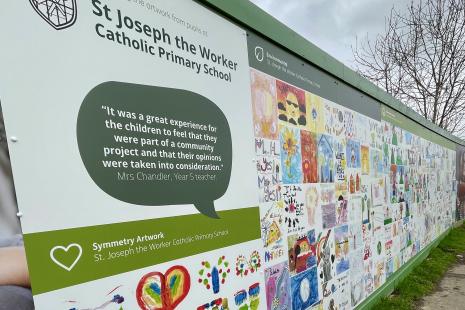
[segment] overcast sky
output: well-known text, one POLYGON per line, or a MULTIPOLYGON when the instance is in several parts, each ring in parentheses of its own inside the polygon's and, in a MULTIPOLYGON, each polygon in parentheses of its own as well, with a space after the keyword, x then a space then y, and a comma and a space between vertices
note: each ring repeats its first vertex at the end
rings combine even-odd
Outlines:
POLYGON ((373 38, 379 33, 384 31, 385 19, 394 5, 398 11, 405 11, 405 7, 411 2, 406 0, 286 0, 250 0, 261 8, 328 53, 350 67, 354 66, 351 46, 355 46, 356 38, 363 39, 367 35, 373 38))

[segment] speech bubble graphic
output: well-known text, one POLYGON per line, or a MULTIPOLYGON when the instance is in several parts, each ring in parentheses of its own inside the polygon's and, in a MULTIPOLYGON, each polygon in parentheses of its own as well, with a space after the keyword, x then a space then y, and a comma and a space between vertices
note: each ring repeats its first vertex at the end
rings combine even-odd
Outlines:
POLYGON ((231 175, 232 155, 231 133, 226 117, 218 106, 208 99, 200 95, 189 91, 177 89, 116 82, 107 82, 94 87, 85 98, 80 108, 77 123, 77 137, 80 154, 87 171, 93 180, 104 192, 117 199, 134 204, 152 206, 187 204, 194 204, 198 211, 209 217, 218 218, 213 201, 223 196, 228 187, 231 175))

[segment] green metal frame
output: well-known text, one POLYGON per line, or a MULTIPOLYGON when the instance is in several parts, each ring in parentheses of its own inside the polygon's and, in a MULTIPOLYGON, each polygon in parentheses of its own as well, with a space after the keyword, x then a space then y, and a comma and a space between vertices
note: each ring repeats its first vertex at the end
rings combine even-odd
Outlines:
POLYGON ((409 118, 413 121, 455 143, 465 146, 465 141, 451 134, 423 117, 411 109, 406 106, 383 90, 370 82, 351 69, 328 54, 256 6, 248 0, 195 0, 198 2, 218 12, 225 17, 242 26, 249 31, 253 31, 285 49, 289 52, 302 58, 306 61, 322 70, 384 104, 396 110, 409 118))
MULTIPOLYGON (((387 106, 399 112, 424 128, 438 134, 454 143, 465 146, 465 141, 458 138, 423 117, 411 109, 334 58, 256 6, 248 0, 195 0, 248 30, 256 33, 276 44, 290 53, 300 57, 304 60, 387 106)), ((429 254, 449 233, 450 228, 388 278, 385 283, 359 305, 356 309, 361 310, 371 309, 378 303, 380 299, 392 293, 397 285, 418 265, 426 258, 429 254)))

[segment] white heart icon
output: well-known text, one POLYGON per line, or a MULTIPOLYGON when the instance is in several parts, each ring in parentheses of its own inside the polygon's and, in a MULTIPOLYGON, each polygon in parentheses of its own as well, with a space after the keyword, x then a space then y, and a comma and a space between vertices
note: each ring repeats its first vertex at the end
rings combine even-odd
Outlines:
POLYGON ((67 246, 68 247, 60 246, 56 246, 50 250, 50 256, 53 262, 57 264, 59 266, 68 271, 71 271, 77 263, 81 257, 82 253, 82 247, 78 244, 74 243, 67 246), (70 266, 67 266, 62 263, 56 259, 54 255, 55 251, 60 250, 65 251, 63 252, 67 252, 72 248, 76 248, 80 251, 78 255, 74 261, 70 266))

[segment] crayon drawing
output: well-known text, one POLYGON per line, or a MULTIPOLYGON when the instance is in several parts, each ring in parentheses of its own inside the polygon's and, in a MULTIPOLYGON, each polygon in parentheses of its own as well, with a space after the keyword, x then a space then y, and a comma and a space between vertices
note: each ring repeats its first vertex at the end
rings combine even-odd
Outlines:
POLYGON ((337 294, 335 300, 336 300, 338 309, 349 309, 350 307, 351 290, 350 283, 349 273, 347 272, 340 275, 336 278, 337 286, 337 294))
POLYGON ((257 157, 264 156, 268 157, 279 158, 280 156, 280 145, 279 140, 272 140, 260 138, 255 138, 255 153, 257 157))
POLYGON ((145 275, 140 279, 136 289, 136 299, 138 304, 141 309, 174 309, 183 301, 190 291, 191 285, 191 279, 188 270, 183 266, 173 266, 167 270, 164 274, 160 272, 152 272, 145 275))
POLYGON ((201 261, 201 268, 198 272, 199 277, 198 279, 198 283, 202 284, 207 290, 211 289, 214 294, 219 294, 220 290, 224 285, 231 270, 230 267, 229 262, 227 261, 225 256, 220 256, 215 263, 211 263, 208 261, 201 261))
POLYGON ((370 138, 369 145, 373 148, 381 149, 382 147, 382 138, 384 134, 383 131, 382 125, 377 121, 370 119, 369 118, 370 138))
POLYGON ((301 145, 300 136, 300 132, 298 129, 294 129, 290 127, 280 126, 281 159, 282 175, 282 180, 284 184, 301 183, 303 179, 302 176, 301 145))
POLYGON ((385 182, 384 178, 375 178, 371 184, 371 190, 373 201, 373 206, 377 206, 381 205, 385 203, 385 182))
POLYGON ((310 131, 301 130, 301 138, 302 160, 303 183, 318 183, 317 166, 317 149, 316 134, 309 132, 310 131))
POLYGON ((395 256, 394 254, 394 271, 395 273, 398 269, 399 270, 402 260, 401 256, 402 254, 398 252, 395 256))
POLYGON ((384 231, 383 229, 379 231, 375 237, 374 235, 373 244, 373 259, 376 260, 380 258, 384 258, 385 256, 385 248, 384 246, 385 242, 384 231))
POLYGON ((344 113, 344 119, 345 137, 348 139, 354 139, 356 136, 356 130, 354 113, 349 110, 345 110, 344 113))
POLYGON ((361 167, 362 175, 369 175, 370 173, 370 164, 369 147, 364 145, 362 145, 361 148, 361 167))
POLYGON ((322 208, 322 225, 323 229, 333 228, 336 224, 336 205, 335 203, 331 203, 326 205, 322 205, 321 210, 322 208))
POLYGON ((363 249, 359 248, 352 251, 351 252, 349 256, 350 264, 350 274, 351 280, 357 280, 355 279, 363 278, 362 277, 364 273, 364 262, 362 257, 363 255, 363 249))
POLYGON ((391 187, 390 192, 390 199, 391 203, 395 203, 398 201, 399 193, 399 186, 397 176, 397 166, 394 164, 391 165, 390 174, 390 183, 391 187))
POLYGON ((383 165, 383 160, 382 153, 380 150, 372 149, 370 151, 370 159, 371 175, 375 177, 383 176, 382 175, 384 170, 383 165))
POLYGON ((374 274, 373 280, 374 284, 374 288, 375 290, 385 283, 385 265, 384 258, 380 258, 376 260, 375 259, 373 264, 374 274))
POLYGON ((326 291, 326 295, 323 299, 323 309, 326 310, 331 310, 333 309, 338 310, 337 293, 337 289, 335 284, 333 283, 330 288, 326 287, 325 286, 326 291))
MULTIPOLYGON (((318 236, 317 241, 318 272, 320 280, 322 284, 326 283, 332 280, 335 276, 335 252, 334 233, 331 229, 320 232, 318 236)), ((326 290, 330 287, 325 286, 326 290)))
POLYGON ((362 208, 361 197, 357 195, 358 196, 351 196, 349 202, 349 215, 350 221, 356 223, 360 223, 361 225, 362 219, 362 208))
POLYGON ((274 79, 266 75, 254 70, 251 70, 251 82, 254 131, 255 137, 260 137, 270 139, 278 139, 278 113, 276 95, 276 85, 274 79))
POLYGON ((257 184, 259 191, 259 202, 261 203, 274 201, 278 201, 281 197, 280 189, 281 181, 281 171, 280 150, 279 141, 275 140, 270 140, 259 138, 255 138, 256 168, 257 166, 257 184))
POLYGON ((383 146, 382 163, 383 161, 383 173, 389 173, 390 169, 390 164, 391 166, 390 159, 389 155, 390 153, 390 149, 388 144, 384 143, 383 146))
POLYGON ((374 279, 373 264, 373 260, 369 260, 364 262, 364 274, 363 278, 364 280, 364 285, 365 295, 367 296, 373 292, 374 288, 374 279))
POLYGON ((360 303, 364 296, 364 284, 363 280, 364 276, 364 267, 360 249, 357 249, 351 253, 350 258, 350 270, 351 292, 351 306, 354 307, 360 303))
MULTIPOLYGON (((392 126, 391 133, 392 133, 391 144, 396 146, 399 145, 398 139, 399 135, 398 130, 400 130, 393 125, 392 126)), ((402 136, 401 134, 400 136, 402 136)))
POLYGON ((370 196, 368 190, 367 193, 363 193, 362 196, 361 202, 362 216, 362 222, 363 224, 367 224, 370 223, 371 213, 372 205, 370 196))
POLYGON ((363 281, 363 277, 359 277, 357 278, 351 279, 351 305, 352 307, 356 307, 362 300, 364 295, 363 281))
POLYGON ((306 92, 306 102, 307 118, 308 122, 307 129, 314 133, 323 133, 324 131, 325 119, 323 111, 323 99, 316 95, 306 92))
POLYGON ((346 160, 345 151, 346 153, 345 145, 343 140, 334 140, 335 158, 335 180, 336 194, 337 196, 346 194, 348 185, 347 183, 346 160))
POLYGON ((363 143, 369 143, 370 139, 370 137, 369 118, 359 113, 355 113, 355 117, 356 131, 357 135, 355 139, 363 143))
POLYGON ((248 290, 244 289, 239 291, 234 294, 234 301, 239 310, 258 310, 260 303, 260 283, 255 283, 249 286, 248 290))
POLYGON ((374 206, 372 211, 373 215, 373 231, 374 235, 376 235, 381 232, 378 231, 383 231, 384 221, 384 210, 382 205, 377 205, 379 206, 374 206))
POLYGON ((358 169, 350 169, 349 174, 349 182, 348 180, 349 186, 349 193, 352 194, 359 193, 361 188, 361 174, 358 169))
POLYGON ((321 301, 311 307, 307 309, 310 310, 324 310, 323 306, 323 302, 324 301, 320 300, 321 301))
POLYGON ((393 258, 389 258, 386 262, 386 279, 390 277, 395 271, 394 266, 394 260, 393 258))
POLYGON ((345 121, 344 119, 345 115, 344 111, 339 105, 335 104, 331 104, 330 106, 329 104, 330 113, 328 114, 330 118, 326 118, 326 132, 330 134, 334 137, 339 138, 345 137, 345 121))
POLYGON ((236 258, 236 267, 235 265, 236 276, 241 277, 245 277, 250 274, 256 273, 261 267, 261 258, 259 253, 256 249, 249 255, 251 256, 247 257, 241 254, 236 258))
POLYGON ((334 185, 323 184, 321 187, 321 209, 322 219, 321 221, 323 229, 331 228, 336 225, 336 199, 335 194, 334 185))
MULTIPOLYGON (((267 309, 350 309, 359 305, 385 282, 387 278, 447 229, 455 218, 456 174, 456 153, 404 130, 386 121, 380 122, 325 99, 252 70, 251 74, 256 164, 258 179, 261 232, 264 254, 257 260, 258 264, 251 264, 248 256, 236 255, 236 277, 247 279, 256 276, 261 257, 266 267, 266 283, 267 309)), ((245 289, 236 293, 234 302, 239 310, 249 309, 249 292, 245 289)), ((383 119, 390 119, 394 117, 386 107, 381 107, 383 119)))
POLYGON ((363 224, 362 227, 362 235, 364 246, 363 244, 364 253, 363 260, 367 260, 372 257, 372 239, 371 224, 363 224))
MULTIPOLYGON (((89 307, 83 308, 77 308, 77 305, 82 303, 76 300, 71 300, 65 302, 71 304, 75 306, 69 310, 94 310, 107 309, 110 307, 114 306, 121 310, 123 307, 122 305, 125 301, 125 297, 117 293, 120 291, 123 286, 119 285, 111 290, 109 293, 106 293, 104 298, 106 301, 102 303, 98 306, 90 308, 89 307)), ((112 308, 115 309, 117 308, 112 308)))
POLYGON ((285 209, 283 200, 282 201, 274 202, 260 205, 261 221, 261 236, 265 251, 265 257, 264 255, 265 262, 273 261, 285 255, 285 246, 284 237, 286 232, 285 221, 285 209))
POLYGON ((304 271, 314 266, 316 266, 317 262, 316 247, 315 230, 309 230, 306 234, 298 235, 294 235, 288 236, 289 267, 290 274, 293 275, 304 271))
POLYGON ((332 112, 332 108, 333 104, 329 101, 328 100, 324 100, 323 107, 323 111, 325 123, 324 124, 324 133, 328 134, 328 135, 332 136, 333 131, 332 126, 334 120, 332 112))
POLYGON ((318 281, 317 274, 317 268, 313 267, 291 278, 292 307, 294 309, 306 309, 319 301, 318 281))
POLYGON ((318 184, 311 184, 305 187, 304 186, 305 196, 305 202, 307 213, 307 222, 310 227, 314 227, 316 225, 321 223, 321 202, 320 198, 321 194, 320 192, 320 188, 318 184))
POLYGON ((334 159, 333 140, 331 136, 323 134, 318 136, 318 177, 320 183, 334 183, 334 159))
POLYGON ((388 225, 392 223, 393 219, 393 210, 392 205, 388 204, 387 204, 383 206, 384 214, 384 225, 388 225))
POLYGON ((349 256, 348 258, 350 248, 349 243, 349 238, 350 238, 348 229, 348 225, 343 225, 335 228, 335 242, 336 264, 336 272, 338 275, 348 270, 349 268, 349 256))
POLYGON ((281 81, 277 79, 276 84, 277 91, 278 109, 278 118, 282 121, 296 126, 300 126, 304 128, 307 126, 307 116, 305 100, 305 92, 302 90, 281 81))
POLYGON ((261 157, 256 160, 258 183, 257 183, 259 190, 259 198, 260 202, 264 202, 275 201, 280 199, 279 189, 281 184, 280 161, 278 158, 266 157, 261 157))
POLYGON ((333 184, 322 184, 321 186, 320 184, 321 192, 321 204, 327 204, 334 203, 336 200, 335 192, 335 188, 333 184))
POLYGON ((359 222, 353 222, 349 224, 349 230, 350 236, 349 243, 351 251, 357 250, 358 249, 362 247, 362 230, 361 221, 357 221, 359 222))
POLYGON ((265 270, 266 300, 267 298, 267 310, 287 310, 291 308, 291 299, 289 271, 286 262, 273 266, 265 270))
POLYGON ((341 195, 336 203, 336 225, 347 223, 348 219, 348 201, 341 195))
POLYGON ((218 298, 216 299, 197 307, 197 310, 229 310, 229 303, 227 298, 218 298))
POLYGON ((350 168, 360 168, 361 166, 361 157, 360 153, 361 151, 359 142, 354 140, 347 140, 346 152, 347 160, 347 167, 350 168))
POLYGON ((284 185, 282 189, 282 195, 284 203, 285 216, 284 220, 284 224, 287 231, 287 234, 300 233, 305 230, 306 226, 307 214, 306 216, 305 199, 304 194, 301 186, 297 185, 284 185))

